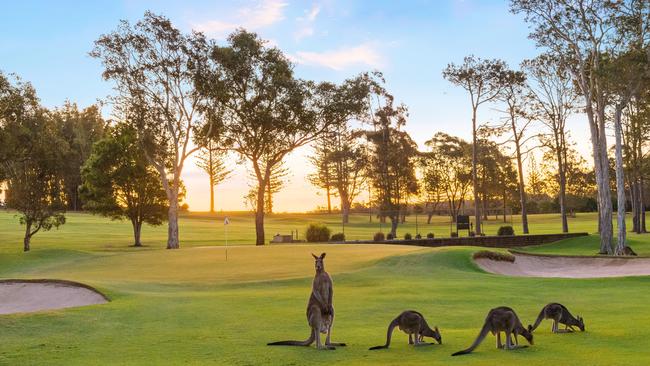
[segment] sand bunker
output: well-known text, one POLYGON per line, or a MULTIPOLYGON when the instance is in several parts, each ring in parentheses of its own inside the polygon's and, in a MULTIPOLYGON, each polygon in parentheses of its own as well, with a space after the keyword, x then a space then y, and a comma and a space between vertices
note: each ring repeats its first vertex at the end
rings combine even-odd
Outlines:
POLYGON ((627 257, 623 258, 601 257, 575 257, 522 254, 522 253, 512 253, 515 257, 514 263, 483 258, 479 258, 475 260, 479 267, 488 272, 497 274, 513 276, 534 277, 579 278, 591 278, 637 276, 650 275, 650 258, 643 258, 627 257))
POLYGON ((68 281, 52 280, 0 280, 0 314, 5 314, 29 312, 73 307, 105 303, 109 300, 98 291, 88 286, 78 283, 68 281))

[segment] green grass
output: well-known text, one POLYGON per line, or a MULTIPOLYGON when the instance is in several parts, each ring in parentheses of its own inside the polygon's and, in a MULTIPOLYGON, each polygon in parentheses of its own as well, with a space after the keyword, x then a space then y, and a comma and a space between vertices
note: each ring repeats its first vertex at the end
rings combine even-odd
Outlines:
MULTIPOLYGON (((37 233, 32 243, 35 248, 55 248, 103 250, 122 250, 133 242, 131 224, 126 221, 111 221, 104 218, 82 213, 67 213, 67 223, 58 230, 37 233)), ((222 214, 190 213, 183 214, 180 219, 180 231, 181 245, 187 247, 225 245, 224 217, 228 216, 230 220, 228 227, 228 244, 253 244, 255 240, 254 217, 249 213, 220 213, 222 214)), ((270 241, 276 233, 289 234, 293 231, 298 231, 299 238, 304 239, 304 234, 308 224, 313 222, 324 223, 335 233, 343 230, 339 216, 335 214, 275 214, 267 216, 265 222, 266 242, 270 241)), ((20 250, 24 232, 14 212, 0 210, 0 250, 20 250)), ((377 231, 387 232, 388 224, 380 225, 375 218, 371 224, 367 215, 353 214, 345 228, 345 232, 347 240, 370 240, 377 231)), ((556 233, 562 231, 559 215, 554 214, 530 215, 530 224, 531 234, 556 233)), ((419 216, 418 221, 418 231, 424 236, 429 232, 434 232, 437 237, 448 237, 450 231, 449 218, 435 215, 430 225, 425 224, 425 217, 419 216)), ((152 247, 164 246, 166 242, 167 229, 164 225, 156 227, 144 226, 142 236, 142 240, 145 245, 152 247)), ((579 213, 577 217, 569 219, 570 231, 575 232, 595 232, 597 215, 593 213, 579 213)), ((407 232, 415 236, 415 217, 408 217, 406 223, 398 226, 398 236, 402 237, 407 232)), ((485 224, 485 233, 494 235, 503 222, 491 217, 485 224)), ((522 234, 519 216, 513 216, 512 221, 516 234, 522 234)), ((468 232, 462 231, 460 236, 466 236, 468 232)))
MULTIPOLYGON (((156 229, 147 231, 145 250, 125 247, 130 243, 127 225, 80 214, 70 215, 68 224, 60 230, 35 236, 33 252, 20 254, 20 229, 10 214, 0 214, 0 278, 56 278, 80 281, 98 287, 113 300, 108 304, 37 313, 0 316, 0 365, 126 365, 180 364, 267 365, 342 364, 353 365, 491 365, 638 365, 650 363, 650 353, 645 349, 650 333, 648 277, 574 280, 562 279, 511 278, 484 273, 473 264, 470 256, 478 248, 460 247, 435 249, 384 245, 330 245, 230 246, 226 263, 224 247, 201 247, 218 243, 209 233, 223 227, 201 217, 186 217, 181 220, 182 250, 164 251, 164 234, 156 229), (561 302, 586 319, 587 333, 551 335, 549 322, 544 322, 535 335, 535 346, 511 352, 495 350, 492 335, 471 355, 451 358, 450 354, 469 345, 474 339, 489 308, 502 305, 512 306, 525 324, 534 320, 542 305, 552 301, 561 302), (305 308, 313 274, 313 261, 309 253, 327 251, 326 267, 334 279, 336 318, 332 339, 347 342, 350 346, 329 352, 297 347, 266 347, 268 341, 307 338, 305 308), (442 331, 443 344, 415 349, 406 345, 406 336, 396 330, 390 350, 368 351, 368 347, 384 343, 386 326, 395 315, 406 309, 417 309, 442 331)), ((589 236, 529 250, 562 253, 595 252, 598 247, 597 237, 589 236)), ((315 220, 306 214, 298 224, 297 218, 274 216, 272 225, 286 228, 315 220)), ((552 217, 531 217, 533 231, 552 230, 552 217)), ((639 252, 650 253, 650 236, 637 236, 633 248, 639 252)), ((572 223, 579 230, 594 231, 577 217, 572 223)), ((250 233, 246 236, 241 242, 250 244, 250 233)))

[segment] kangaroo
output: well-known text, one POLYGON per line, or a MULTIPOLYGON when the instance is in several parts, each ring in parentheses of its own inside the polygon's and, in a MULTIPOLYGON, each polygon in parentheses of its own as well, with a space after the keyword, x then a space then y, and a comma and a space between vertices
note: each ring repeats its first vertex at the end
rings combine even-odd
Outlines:
POLYGON ((386 344, 369 348, 369 350, 385 349, 389 347, 391 341, 392 333, 395 327, 397 327, 404 332, 408 334, 409 338, 409 343, 417 346, 430 344, 422 341, 424 337, 433 337, 440 345, 442 342, 441 336, 437 326, 433 330, 430 328, 423 315, 416 311, 410 310, 403 312, 399 315, 389 324, 386 339, 386 344))
POLYGON ((268 343, 269 346, 279 345, 302 346, 309 346, 316 341, 316 345, 318 349, 334 350, 336 346, 346 346, 346 343, 331 343, 331 330, 334 318, 334 310, 332 302, 333 294, 333 287, 331 278, 324 268, 324 259, 327 253, 323 253, 319 256, 312 254, 315 260, 315 267, 316 273, 313 281, 311 294, 308 302, 306 315, 311 331, 310 337, 304 341, 283 341, 268 343), (327 334, 324 346, 321 342, 320 333, 327 334))
POLYGON ((513 345, 511 335, 514 336, 515 342, 517 342, 517 336, 522 335, 533 346, 533 336, 522 324, 513 309, 506 307, 497 307, 489 311, 484 324, 479 334, 473 344, 468 348, 464 350, 456 352, 452 356, 467 354, 471 353, 482 342, 489 332, 496 336, 498 350, 502 348, 508 350, 515 349, 519 345, 513 345), (500 332, 504 332, 506 343, 505 348, 501 343, 500 332))
POLYGON ((553 333, 560 333, 573 332, 573 327, 578 327, 581 331, 585 331, 584 321, 580 316, 574 317, 564 305, 557 303, 549 303, 541 310, 534 325, 529 325, 528 329, 531 333, 538 327, 542 320, 547 319, 553 319, 552 330, 553 333), (559 329, 559 324, 563 324, 567 327, 563 330, 559 329))

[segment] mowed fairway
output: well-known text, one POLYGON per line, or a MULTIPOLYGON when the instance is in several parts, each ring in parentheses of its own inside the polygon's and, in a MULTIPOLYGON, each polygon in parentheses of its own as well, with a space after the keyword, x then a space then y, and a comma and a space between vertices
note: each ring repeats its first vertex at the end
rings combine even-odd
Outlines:
MULTIPOLYGON (((202 247, 215 240, 205 236, 208 230, 186 218, 181 223, 182 250, 166 251, 160 236, 149 242, 145 234, 146 249, 129 248, 128 225, 74 213, 62 230, 35 236, 31 253, 20 253, 20 228, 8 212, 0 215, 0 278, 55 278, 79 281, 95 286, 112 298, 108 304, 46 312, 0 316, 0 364, 5 365, 129 365, 180 364, 275 365, 335 364, 364 365, 398 364, 403 365, 552 365, 641 365, 650 363, 647 341, 650 337, 650 278, 642 277, 585 280, 514 278, 485 274, 475 266, 470 257, 475 248, 467 247, 432 249, 384 245, 320 245, 230 246, 226 263, 224 247, 202 247), (587 332, 552 336, 548 320, 535 333, 535 346, 510 352, 495 350, 492 335, 471 355, 455 357, 449 355, 468 346, 475 338, 489 309, 503 304, 515 308, 525 325, 534 320, 543 304, 552 301, 562 302, 585 319, 587 332), (305 309, 314 269, 310 253, 327 252, 326 267, 334 279, 336 318, 332 340, 347 342, 349 346, 332 351, 318 351, 313 348, 265 346, 268 341, 308 338, 305 309), (406 336, 396 330, 389 350, 367 351, 368 347, 384 343, 386 327, 395 315, 405 309, 421 310, 431 325, 439 325, 444 344, 415 349, 406 345, 406 336)), ((592 236, 529 250, 577 253, 597 251, 598 239, 592 236)), ((641 254, 650 254, 650 237, 632 235, 634 249, 641 254)))

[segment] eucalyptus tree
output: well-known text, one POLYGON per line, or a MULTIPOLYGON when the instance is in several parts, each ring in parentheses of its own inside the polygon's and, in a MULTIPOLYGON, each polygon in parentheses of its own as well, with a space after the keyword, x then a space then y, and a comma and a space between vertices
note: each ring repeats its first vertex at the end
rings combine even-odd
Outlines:
POLYGON ((339 87, 330 83, 316 83, 297 79, 294 75, 292 63, 278 48, 268 46, 254 33, 238 30, 229 36, 225 46, 210 45, 207 66, 198 70, 196 79, 199 93, 208 99, 206 109, 223 121, 226 142, 230 149, 250 163, 257 181, 255 226, 256 226, 256 245, 264 245, 264 217, 265 209, 264 194, 273 170, 295 149, 313 142, 334 126, 344 121, 331 115, 347 114, 346 109, 358 109, 360 113, 366 105, 366 99, 348 100, 339 97, 339 87))
POLYGON ((577 110, 577 95, 574 91, 570 74, 565 68, 561 66, 559 58, 548 54, 543 54, 533 59, 522 62, 522 69, 526 72, 528 79, 528 92, 532 115, 545 127, 546 132, 539 134, 540 144, 549 150, 556 162, 558 185, 558 198, 563 232, 568 232, 568 226, 566 196, 566 169, 567 139, 569 132, 566 126, 567 118, 577 110))
POLYGON ((501 80, 502 84, 502 88, 499 98, 505 105, 506 122, 496 130, 502 132, 508 131, 509 138, 507 142, 514 146, 514 157, 517 165, 518 185, 521 206, 522 230, 525 235, 529 233, 527 209, 527 201, 526 186, 524 178, 523 165, 524 156, 530 151, 524 151, 530 136, 526 136, 527 130, 533 121, 525 110, 526 98, 525 92, 526 78, 524 72, 507 69, 503 71, 501 80))
POLYGON ((132 126, 122 123, 112 128, 108 135, 94 144, 90 155, 81 170, 82 179, 83 183, 79 190, 84 202, 84 208, 94 213, 116 220, 128 219, 131 223, 134 237, 134 246, 140 248, 142 227, 144 223, 154 226, 161 225, 165 220, 168 209, 166 193, 162 186, 158 173, 148 161, 141 146, 137 140, 137 135, 132 126))
POLYGON ((530 38, 536 41, 538 46, 542 47, 561 60, 561 64, 572 76, 573 81, 584 101, 584 109, 587 116, 592 145, 592 151, 598 194, 600 245, 600 253, 613 254, 612 241, 613 230, 612 221, 612 209, 607 139, 606 134, 608 101, 605 86, 602 59, 613 37, 614 29, 611 20, 610 1, 602 0, 561 1, 553 0, 511 0, 511 12, 525 15, 525 19, 533 27, 530 38))
POLYGON ((163 16, 146 12, 143 19, 132 25, 128 21, 122 20, 116 30, 99 37, 90 55, 102 61, 104 79, 113 81, 117 95, 114 99, 117 107, 125 114, 127 122, 133 124, 139 141, 149 161, 158 173, 169 203, 167 249, 180 248, 178 224, 179 194, 181 187, 181 175, 187 158, 201 148, 192 144, 193 136, 199 130, 210 130, 219 120, 206 113, 201 113, 200 108, 204 97, 195 88, 196 71, 206 60, 207 42, 201 33, 184 34, 163 16))
POLYGON ((449 215, 454 222, 470 190, 472 180, 471 163, 471 144, 460 138, 440 132, 424 143, 429 150, 421 153, 420 161, 422 169, 424 194, 439 195, 446 201, 449 215))
POLYGON ((506 66, 504 62, 500 60, 486 60, 467 55, 461 65, 449 64, 443 72, 443 77, 452 83, 465 89, 469 94, 471 103, 472 115, 472 180, 475 208, 476 233, 481 233, 482 228, 481 223, 480 200, 480 194, 478 184, 477 166, 478 156, 478 141, 477 132, 478 128, 477 113, 479 107, 486 103, 495 101, 501 93, 503 87, 502 78, 506 66))

